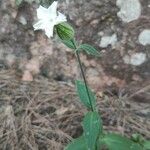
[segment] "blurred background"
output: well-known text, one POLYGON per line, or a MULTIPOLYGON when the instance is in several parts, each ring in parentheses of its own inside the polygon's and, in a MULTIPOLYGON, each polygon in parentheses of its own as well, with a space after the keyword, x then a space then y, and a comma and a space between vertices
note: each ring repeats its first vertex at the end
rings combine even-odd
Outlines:
MULTIPOLYGON (((28 0, 0 0, 0 149, 14 149, 18 150, 22 149, 27 150, 31 149, 50 150, 61 150, 73 138, 75 138, 82 134, 81 120, 86 110, 80 103, 76 94, 74 85, 75 79, 81 79, 79 67, 73 52, 67 48, 55 37, 48 40, 43 31, 34 31, 33 24, 37 21, 36 10, 41 2, 44 7, 50 5, 53 0, 40 1, 28 0)), ((81 43, 87 43, 93 45, 101 54, 100 58, 91 57, 85 54, 81 54, 81 58, 88 82, 90 86, 97 95, 98 106, 103 120, 104 128, 108 131, 113 131, 130 137, 133 133, 141 133, 145 138, 150 139, 150 61, 149 57, 150 41, 150 0, 91 0, 60 0, 58 8, 60 12, 66 15, 69 23, 73 26, 76 32, 76 39, 81 43)))

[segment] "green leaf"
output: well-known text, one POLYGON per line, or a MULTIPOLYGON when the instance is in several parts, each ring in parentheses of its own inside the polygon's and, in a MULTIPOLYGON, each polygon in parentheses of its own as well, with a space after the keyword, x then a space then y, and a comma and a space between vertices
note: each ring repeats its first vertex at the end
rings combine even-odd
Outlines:
POLYGON ((87 54, 96 56, 100 56, 100 53, 92 46, 88 44, 81 44, 78 49, 79 50, 84 50, 87 54))
POLYGON ((106 147, 104 142, 101 140, 103 137, 103 135, 99 136, 99 137, 96 144, 97 145, 97 149, 100 150, 107 150, 107 147, 106 147))
POLYGON ((145 141, 143 145, 144 146, 144 150, 150 150, 150 141, 145 141))
POLYGON ((73 140, 65 149, 66 150, 86 150, 86 144, 84 136, 82 136, 78 138, 73 140))
POLYGON ((103 137, 105 138, 100 139, 102 143, 104 143, 109 150, 143 150, 143 148, 137 143, 136 143, 129 139, 120 135, 114 134, 108 134, 103 137))
POLYGON ((96 112, 88 112, 84 118, 83 123, 82 122, 84 133, 85 139, 87 143, 87 149, 90 150, 95 150, 96 148, 96 144, 97 146, 96 142, 100 133, 102 133, 102 122, 100 118, 98 113, 96 112))
POLYGON ((15 0, 16 5, 19 6, 23 1, 24 0, 15 0))
POLYGON ((136 133, 137 134, 132 134, 131 139, 133 141, 140 144, 143 144, 144 140, 144 139, 141 135, 136 133))
POLYGON ((74 38, 74 31, 73 27, 66 22, 62 22, 64 23, 61 23, 55 26, 56 32, 60 39, 63 40, 69 40, 74 38))
POLYGON ((94 94, 88 86, 89 97, 88 95, 85 84, 84 83, 84 82, 77 80, 76 82, 77 92, 81 101, 87 108, 92 109, 93 106, 94 110, 96 110, 96 99, 94 94), (91 99, 92 106, 91 108, 90 102, 91 99), (89 99, 90 96, 90 100, 89 99))
POLYGON ((75 42, 74 39, 69 39, 71 40, 61 40, 61 42, 67 46, 67 47, 75 50, 76 48, 75 42))

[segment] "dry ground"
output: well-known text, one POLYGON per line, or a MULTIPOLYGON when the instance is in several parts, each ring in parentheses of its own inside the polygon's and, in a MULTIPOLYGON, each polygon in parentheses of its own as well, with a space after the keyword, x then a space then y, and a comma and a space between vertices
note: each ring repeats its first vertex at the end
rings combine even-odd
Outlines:
MULTIPOLYGON (((66 144, 73 138, 77 137, 82 134, 82 130, 81 123, 83 115, 87 111, 80 103, 74 89, 74 86, 70 84, 70 85, 64 82, 58 82, 46 79, 42 77, 38 77, 32 82, 23 82, 19 79, 18 75, 16 76, 13 71, 5 70, 1 70, 0 73, 0 121, 0 149, 5 150, 5 149, 12 150, 38 150, 36 149, 45 150, 59 150, 63 149, 66 144)), ((149 108, 148 104, 144 103, 140 103, 129 101, 129 97, 125 95, 123 96, 120 91, 120 96, 117 96, 108 90, 104 92, 96 92, 97 96, 98 106, 100 112, 103 119, 104 128, 108 131, 118 132, 124 135, 129 136, 133 133, 138 133, 142 134, 145 138, 150 139, 150 127, 149 108)), ((146 91, 148 87, 142 90, 146 91)))

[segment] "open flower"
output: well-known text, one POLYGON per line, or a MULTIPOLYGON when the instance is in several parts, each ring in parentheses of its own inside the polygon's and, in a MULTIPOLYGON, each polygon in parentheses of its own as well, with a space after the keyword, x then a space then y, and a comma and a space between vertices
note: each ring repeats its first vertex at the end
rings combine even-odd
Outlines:
POLYGON ((39 20, 36 24, 33 25, 35 31, 36 30, 45 30, 45 34, 46 34, 48 38, 53 37, 53 34, 54 26, 60 23, 67 21, 66 18, 66 16, 65 16, 59 12, 57 12, 57 3, 59 3, 55 1, 48 7, 50 8, 45 8, 41 6, 37 9, 37 16, 39 20))

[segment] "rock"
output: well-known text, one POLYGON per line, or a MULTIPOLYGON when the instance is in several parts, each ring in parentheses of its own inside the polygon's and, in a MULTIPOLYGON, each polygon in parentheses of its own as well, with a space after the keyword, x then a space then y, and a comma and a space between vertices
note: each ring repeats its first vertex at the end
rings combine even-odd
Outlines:
POLYGON ((139 75, 135 74, 132 76, 132 80, 137 81, 142 81, 142 79, 139 75))
POLYGON ((27 25, 27 21, 25 17, 23 15, 19 17, 18 20, 22 25, 27 25))
POLYGON ((26 70, 25 69, 23 76, 22 77, 22 81, 33 81, 33 77, 30 71, 26 70))
MULTIPOLYGON (((81 59, 86 75, 89 80, 90 85, 98 87, 112 86, 116 85, 120 86, 123 81, 128 85, 132 82, 138 83, 136 85, 141 87, 139 80, 146 83, 149 76, 149 62, 148 58, 149 54, 149 44, 147 47, 137 44, 140 29, 148 29, 149 25, 149 4, 147 1, 137 0, 95 0, 90 1, 86 0, 79 1, 75 0, 59 1, 59 10, 67 16, 69 24, 70 22, 75 30, 78 43, 87 43, 93 45, 97 50, 101 52, 101 57, 94 58, 85 54, 81 54, 81 59), (139 17, 141 13, 141 4, 142 6, 142 14, 138 21, 134 21, 128 24, 121 23, 123 22, 118 20, 119 16, 124 22, 129 21, 128 18, 134 17, 134 19, 139 17), (123 10, 125 10, 125 14, 123 16, 123 10), (136 54, 142 52, 140 56, 136 54), (100 45, 107 48, 101 48, 100 45), (141 66, 137 67, 137 65, 142 64, 141 66), (116 7, 116 2, 119 4, 116 7), (118 16, 116 15, 119 10, 118 16), (132 66, 126 64, 132 64, 132 66), (138 9, 139 11, 135 13, 138 9), (138 12, 138 17, 136 16, 138 12)), ((39 74, 43 75, 46 77, 60 81, 72 81, 76 78, 80 77, 80 71, 74 55, 72 51, 59 42, 57 41, 57 37, 54 39, 47 39, 42 31, 34 32, 32 25, 36 19, 36 12, 37 4, 30 4, 24 3, 17 9, 12 7, 13 2, 11 2, 16 0, 5 1, 3 0, 0 3, 0 69, 4 68, 2 65, 6 66, 5 62, 9 61, 9 56, 6 61, 7 55, 12 54, 17 58, 16 73, 18 69, 23 72, 24 80, 33 80, 33 76, 39 74), (20 19, 20 17, 24 17, 24 19, 20 19), (27 24, 24 26, 21 24, 27 24)), ((13 64, 12 61, 8 62, 13 64)))
POLYGON ((120 9, 120 10, 117 14, 118 17, 122 19, 123 22, 130 22, 139 18, 141 14, 141 5, 139 0, 117 0, 116 4, 120 9))
POLYGON ((3 60, 4 58, 4 53, 3 49, 0 48, 0 60, 3 60))
POLYGON ((0 32, 1 34, 5 34, 8 33, 10 20, 10 16, 7 14, 3 15, 2 17, 0 16, 1 21, 0 24, 0 32))
POLYGON ((100 73, 96 70, 94 69, 96 68, 92 68, 92 67, 88 69, 86 73, 90 76, 98 76, 99 74, 100 73))
POLYGON ((139 35, 138 39, 140 44, 144 45, 145 46, 149 44, 150 44, 150 29, 146 29, 142 31, 139 35))
POLYGON ((40 67, 39 60, 36 58, 32 58, 26 65, 26 70, 27 70, 31 72, 33 73, 31 74, 38 74, 40 71, 40 67))
POLYGON ((89 85, 93 88, 99 89, 97 88, 102 87, 105 85, 103 84, 105 83, 101 82, 101 78, 98 76, 88 76, 87 80, 88 80, 89 85))
POLYGON ((16 56, 12 54, 8 54, 5 59, 6 59, 6 64, 10 67, 15 64, 16 60, 16 56))
POLYGON ((146 54, 141 52, 139 53, 135 53, 130 56, 129 55, 125 55, 123 59, 124 61, 124 63, 129 64, 136 66, 138 66, 142 64, 146 61, 146 54))
POLYGON ((106 48, 108 45, 115 46, 115 45, 117 41, 117 36, 118 35, 114 34, 111 36, 103 36, 101 39, 100 45, 99 46, 103 48, 106 48))

